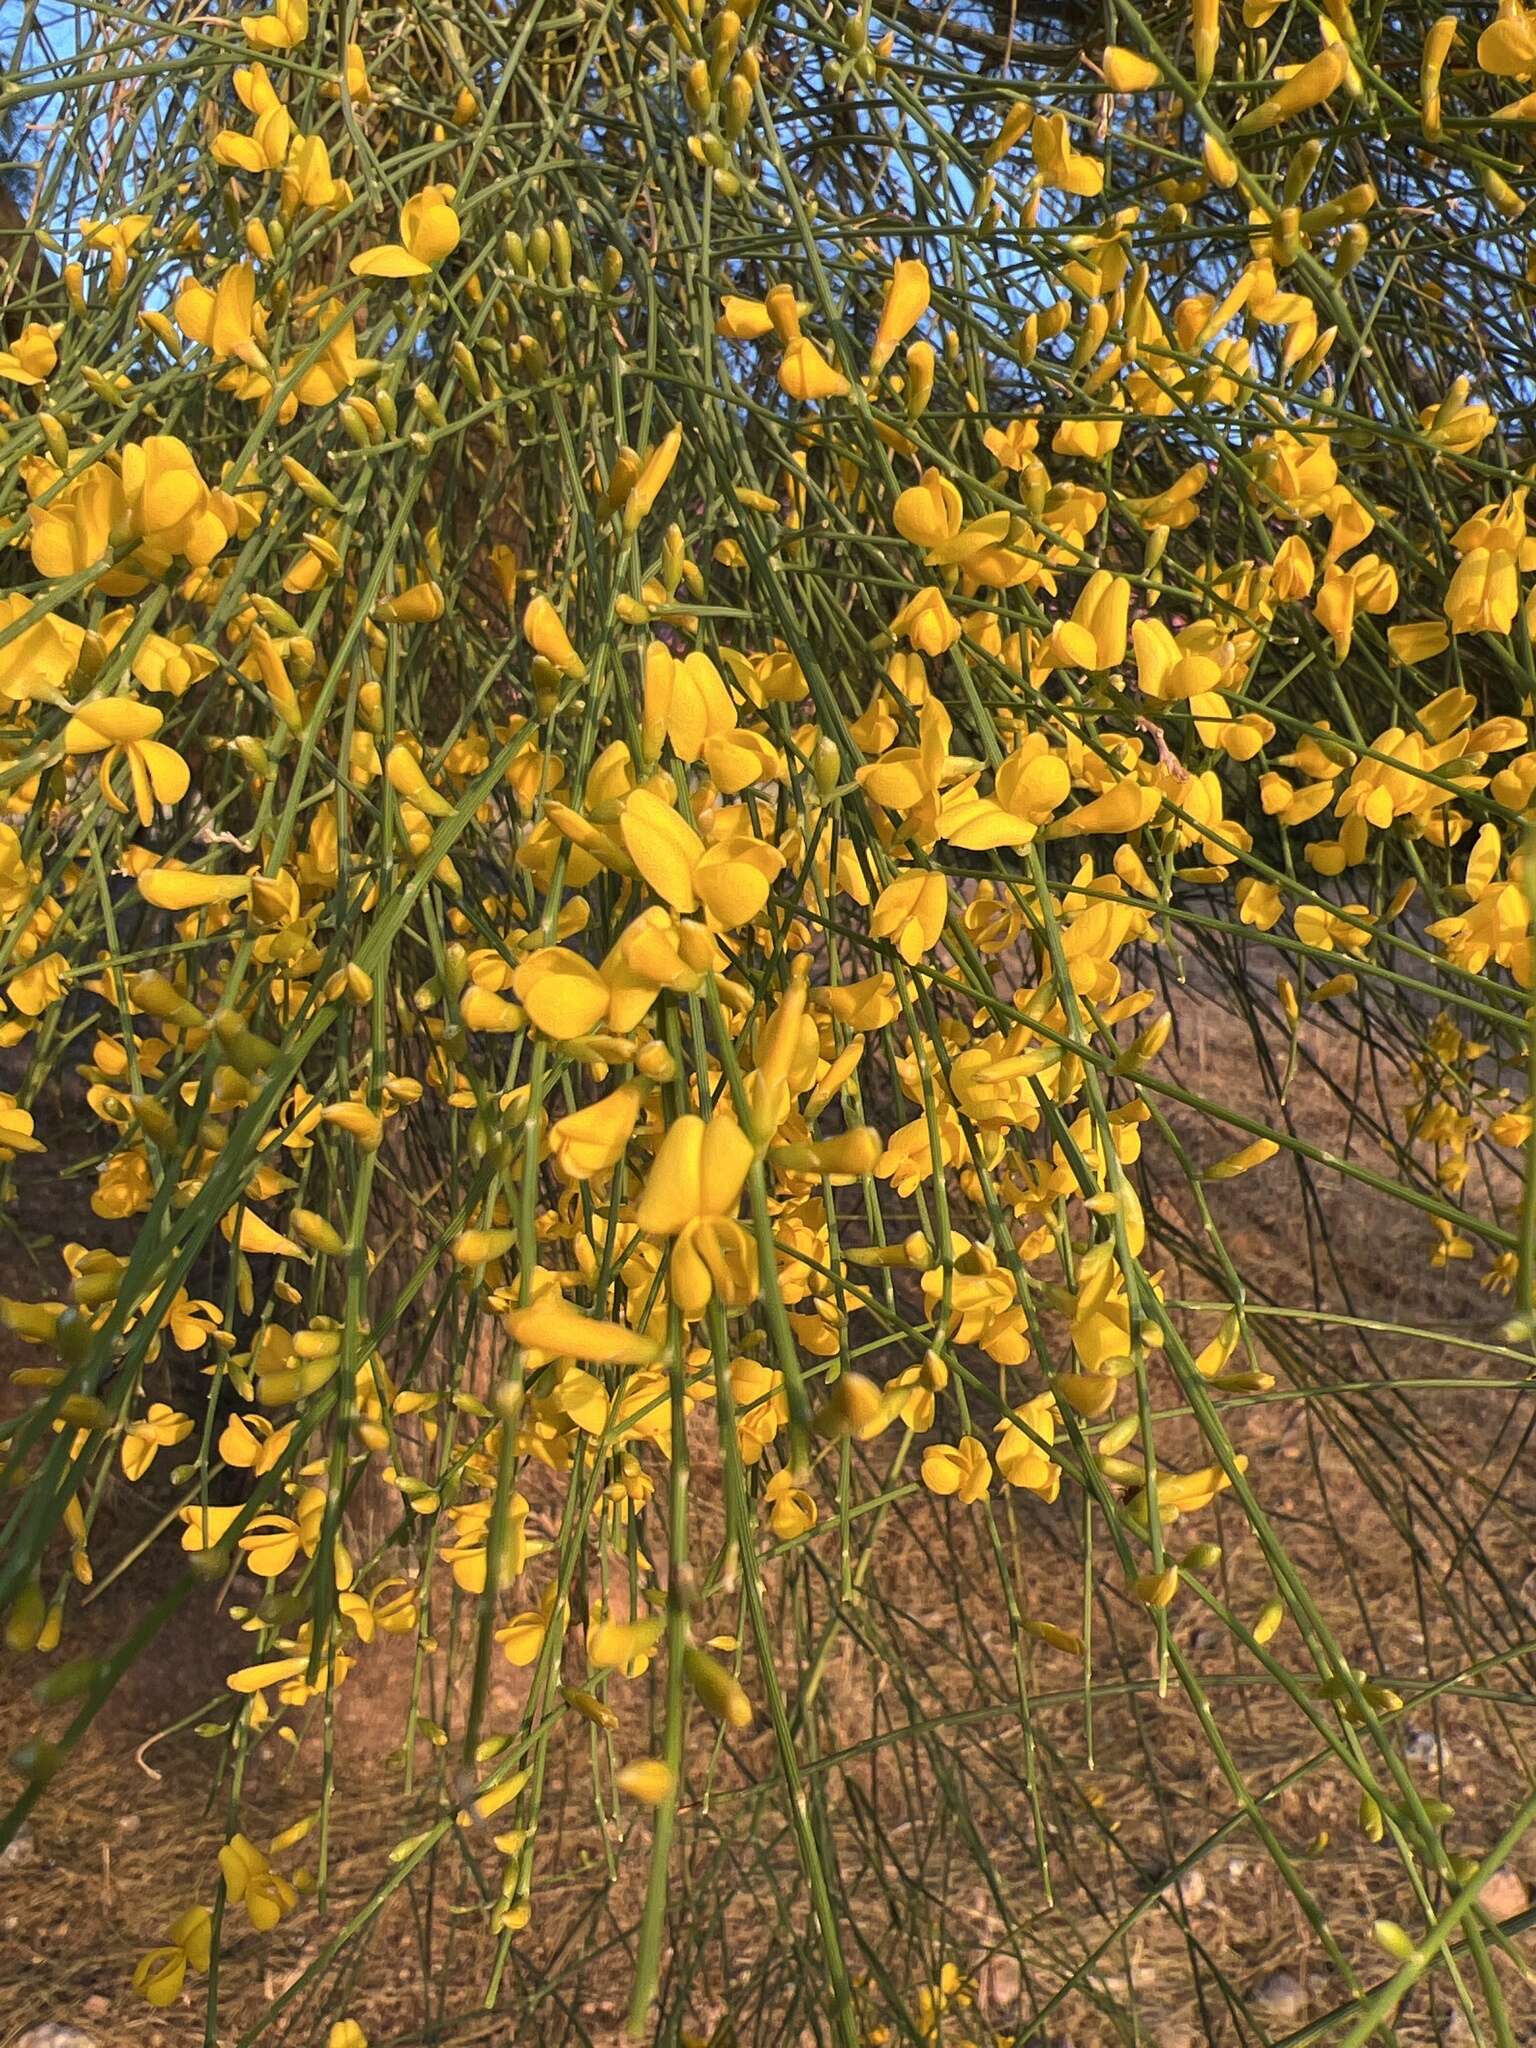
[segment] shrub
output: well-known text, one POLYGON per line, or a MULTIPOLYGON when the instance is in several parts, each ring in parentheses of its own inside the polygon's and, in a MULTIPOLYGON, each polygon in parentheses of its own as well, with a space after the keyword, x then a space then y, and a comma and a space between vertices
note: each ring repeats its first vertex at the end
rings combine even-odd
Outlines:
MULTIPOLYGON (((240 2040, 299 2016, 356 2048, 385 1929, 415 1915, 420 2041, 501 2007, 542 2038, 590 2038, 570 1984, 582 1954, 612 1958, 634 2031, 676 2041, 712 1998, 742 2039, 973 2040, 981 1955, 1015 1957, 1020 2039, 1080 1995, 1121 2024, 1098 1962, 1239 1828, 1301 1913, 1338 2041, 1364 2042, 1425 1982, 1512 2039, 1481 1890, 1533 1814, 1528 1796, 1497 1839, 1468 1840, 1399 1737, 1399 1710, 1473 1676, 1511 1714, 1527 1625, 1483 1529, 1511 1500, 1457 1462, 1436 1402, 1477 1360, 1485 1394, 1532 1370, 1529 468, 1533 18, 1245 5, 1051 14, 602 5, 339 10, 280 0, 271 13, 27 13, 11 74, 21 198, 6 314, 2 1037, 14 1066, 0 1127, 13 1198, 61 1169, 89 1183, 90 1224, 3 1313, 38 1361, 13 1374, 0 1605, 39 1704, 11 1829, 59 1784, 96 1713, 180 1611, 231 1613, 247 1639, 197 1726, 222 1783, 219 1848, 133 1978, 152 2006, 205 1998, 210 2042, 238 1959, 302 1922, 310 1958, 240 2040), (1408 1531, 1424 1659, 1405 1673, 1340 1614, 1273 1502, 1277 1416, 1323 1432, 1333 1465, 1408 1531), (1397 1901, 1364 1960, 1234 1751, 1224 1700, 1303 1728, 1397 1901), (1455 1293, 1434 1359, 1398 1371, 1421 1312, 1360 1313, 1327 1275, 1351 1204, 1431 1272, 1466 1263, 1500 1310, 1455 1293), (1112 1854, 1090 1727, 1131 1701, 1167 1854, 1090 1933, 1082 1858, 1112 1854), (403 1671, 393 1832, 356 1824, 339 1701, 403 1671), (1157 1714, 1195 1736, 1226 1816, 1182 1847, 1157 1714), (1286 1271, 1232 1228, 1228 1181, 1288 1175, 1286 1271), (1252 1049, 1222 1080, 1174 1058, 1191 1002, 1241 1018, 1252 1049), (116 1646, 70 1638, 104 1564, 126 1617, 116 1646), (260 1794, 285 1756, 302 1814, 272 1837, 260 1794), (1214 1678, 1180 1628, 1197 1613, 1229 1663, 1214 1678)), ((1213 2038, 1266 2010, 1189 1948, 1213 2038)))

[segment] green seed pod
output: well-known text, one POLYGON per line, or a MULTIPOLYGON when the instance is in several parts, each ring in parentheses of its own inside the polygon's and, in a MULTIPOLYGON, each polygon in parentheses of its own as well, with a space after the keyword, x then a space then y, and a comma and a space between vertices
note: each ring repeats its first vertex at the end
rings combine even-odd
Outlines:
POLYGON ((35 1650, 46 1616, 46 1602, 40 1585, 34 1580, 23 1587, 10 1608, 4 1627, 5 1646, 19 1655, 35 1650))
POLYGON ((245 1079, 251 1079, 274 1064, 280 1055, 280 1047, 250 1031, 239 1011, 224 1009, 215 1014, 213 1029, 229 1062, 245 1079))
POLYGON ((451 358, 461 378, 478 399, 483 397, 483 387, 478 366, 467 345, 461 340, 456 340, 451 347, 451 358))
POLYGON ((33 1688, 33 1696, 41 1706, 60 1704, 79 1697, 89 1690, 103 1670, 101 1659, 82 1657, 69 1661, 52 1671, 33 1688))
POLYGON ((367 448, 370 444, 370 437, 367 425, 355 401, 344 401, 338 408, 338 414, 348 439, 358 448, 367 448))
POLYGON ((1419 1953, 1409 1934, 1397 1922, 1381 1919, 1374 1922, 1373 1935, 1377 1943, 1387 1955, 1402 1963, 1413 1963, 1419 1961, 1419 1953))
POLYGON ((42 1737, 35 1737, 24 1742, 12 1752, 10 1761, 17 1774, 33 1784, 47 1784, 57 1773, 64 1760, 63 1754, 56 1743, 42 1737))

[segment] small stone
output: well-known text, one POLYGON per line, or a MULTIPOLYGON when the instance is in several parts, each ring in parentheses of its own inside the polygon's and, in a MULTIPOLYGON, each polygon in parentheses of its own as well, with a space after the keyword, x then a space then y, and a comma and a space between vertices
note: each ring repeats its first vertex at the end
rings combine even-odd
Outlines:
POLYGON ((66 2022, 46 2021, 30 2027, 15 2041, 14 2048, 98 2048, 97 2038, 85 2030, 66 2022))
POLYGON ((90 1996, 83 2002, 82 2011, 87 2018, 98 2019, 109 2017, 111 2010, 111 2001, 107 1996, 98 1993, 90 1996))
POLYGON ((1292 1972, 1283 1969, 1271 1973, 1258 1983, 1251 1994, 1253 2003, 1266 2017, 1279 2021, 1294 2021, 1304 2016, 1308 2001, 1304 1986, 1292 1972))
POLYGON ((38 1853, 34 1835, 29 1827, 23 1825, 0 1853, 0 1870, 11 1871, 29 1866, 37 1861, 38 1853))
POLYGON ((1411 1763, 1436 1766, 1443 1769, 1448 1766, 1450 1758, 1450 1747, 1431 1729, 1411 1729, 1404 1747, 1404 1758, 1411 1763))
POLYGON ((994 2025, 1010 2025, 1018 2018, 1022 1985, 1021 1967, 1013 1955, 998 1953, 989 1958, 980 1971, 977 1983, 977 2003, 982 2016, 994 2025))
POLYGON ((1507 1865, 1495 1870, 1481 1890, 1479 1902, 1485 1912, 1496 1920, 1503 1920, 1524 1911, 1528 1903, 1527 1887, 1517 1872, 1507 1865))
POLYGON ((1164 1889, 1164 1895, 1172 1901, 1176 1900, 1186 1911, 1193 1911, 1200 1907, 1206 1899, 1208 1892, 1207 1882, 1201 1870, 1196 1866, 1187 1871, 1178 1879, 1170 1882, 1164 1889))

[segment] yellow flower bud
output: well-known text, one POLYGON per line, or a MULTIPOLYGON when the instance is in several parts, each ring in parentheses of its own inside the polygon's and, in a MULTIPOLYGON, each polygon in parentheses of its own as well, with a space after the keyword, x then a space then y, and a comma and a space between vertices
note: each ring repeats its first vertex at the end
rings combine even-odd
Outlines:
POLYGON ((741 1730, 750 1725, 753 1717, 751 1703, 739 1682, 725 1667, 690 1644, 685 1651, 685 1673, 695 1693, 708 1711, 731 1728, 741 1730))
POLYGON ((649 1758, 632 1761, 617 1772, 615 1782, 619 1790, 626 1796, 648 1806, 659 1806, 672 1796, 675 1784, 673 1772, 663 1760, 649 1758))

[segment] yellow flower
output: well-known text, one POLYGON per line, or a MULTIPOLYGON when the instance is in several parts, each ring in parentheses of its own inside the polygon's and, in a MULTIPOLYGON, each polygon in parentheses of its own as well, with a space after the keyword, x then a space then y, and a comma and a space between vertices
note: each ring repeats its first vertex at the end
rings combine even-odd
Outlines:
POLYGON ((251 877, 211 874, 166 864, 157 864, 140 870, 135 879, 140 892, 146 901, 155 907, 179 913, 237 901, 250 891, 251 877))
POLYGON ((296 1517, 269 1511, 253 1517, 237 1541, 253 1573, 260 1578, 274 1579, 287 1570, 301 1553, 312 1556, 320 1536, 325 1504, 322 1489, 309 1487, 300 1495, 296 1517))
POLYGON ((1536 16, 1517 0, 1500 0, 1497 18, 1481 31, 1475 55, 1479 66, 1492 75, 1527 80, 1536 79, 1536 16))
POLYGON ((151 1403, 143 1418, 128 1425, 121 1442, 120 1458, 123 1471, 129 1482, 136 1482, 148 1472, 159 1450, 182 1442, 191 1434, 193 1427, 191 1418, 160 1402, 151 1403))
POLYGON ((1242 923, 1266 931, 1273 928, 1283 913, 1283 901, 1279 889, 1273 884, 1258 876, 1247 876, 1237 883, 1236 898, 1242 923))
POLYGON ((546 1640, 559 1588, 552 1584, 536 1609, 522 1611, 514 1614, 509 1622, 495 1632, 495 1638, 508 1662, 516 1668, 526 1668, 536 1662, 546 1640))
POLYGON ((963 517, 963 503, 958 489, 933 467, 925 469, 919 482, 900 494, 893 509, 892 524, 903 538, 928 550, 958 533, 963 517))
POLYGON ((18 1106, 14 1095, 0 1091, 0 1161, 8 1163, 21 1154, 36 1154, 47 1150, 46 1146, 34 1136, 34 1118, 32 1113, 18 1106))
POLYGON ((203 1972, 209 1967, 212 1945, 212 1911, 207 1906, 197 1905, 188 1909, 175 1920, 168 1930, 170 1940, 183 1950, 191 1967, 203 1972))
POLYGON ((400 241, 367 250, 352 259, 349 267, 353 275, 369 278, 407 278, 427 276, 458 246, 462 234, 458 216, 450 202, 455 188, 448 184, 431 184, 405 202, 400 213, 400 241))
POLYGON ((608 1171, 621 1159, 634 1128, 645 1093, 638 1083, 627 1083, 598 1101, 559 1120, 549 1129, 550 1151, 558 1170, 569 1180, 581 1182, 608 1171))
MULTIPOLYGON (((511 987, 536 1028, 547 1036, 561 1041, 588 1033, 608 1014, 609 988, 602 976, 580 955, 558 946, 532 953, 515 971, 511 987)), ((460 1005, 470 1029, 494 1028, 475 1020, 485 1011, 483 1005, 470 1006, 470 990, 460 1005)))
POLYGON ((36 1017, 60 1000, 69 986, 72 969, 63 953, 49 952, 12 976, 5 986, 5 995, 11 1006, 27 1016, 36 1017))
POLYGON ((123 447, 121 476, 130 529, 152 552, 151 559, 180 556, 197 567, 210 563, 236 534, 239 511, 222 492, 210 492, 186 443, 174 436, 157 435, 123 447))
POLYGON ((254 1476, 260 1476, 280 1463, 293 1434, 293 1424, 280 1427, 268 1418, 253 1413, 231 1416, 218 1438, 218 1454, 226 1465, 251 1471, 254 1476))
POLYGON ((212 1912, 207 1906, 194 1906, 179 1916, 168 1929, 169 1943, 143 1956, 133 1972, 133 1988, 153 2006, 166 2008, 178 1999, 189 1967, 205 1972, 209 1966, 212 1948, 212 1912))
POLYGON ((929 1446, 924 1452, 921 1469, 923 1483, 931 1492, 943 1496, 955 1495, 963 1504, 972 1504, 987 1493, 992 1475, 992 1462, 983 1443, 973 1436, 965 1435, 955 1444, 940 1443, 929 1446))
POLYGON ((564 624, 555 608, 545 596, 537 595, 528 602, 523 619, 523 633, 534 651, 552 664, 560 673, 572 678, 580 678, 584 673, 584 664, 571 643, 564 624))
MULTIPOLYGON (((329 336, 319 356, 301 371, 294 386, 294 395, 301 405, 313 407, 331 403, 347 391, 358 376, 359 362, 356 345, 356 322, 351 318, 341 321, 342 302, 332 299, 317 310, 316 317, 321 332, 329 336)), ((303 356, 285 366, 285 375, 293 369, 303 356)))
POLYGON ((155 803, 178 804, 190 786, 190 769, 180 753, 154 738, 165 722, 162 712, 134 700, 122 697, 96 700, 80 706, 66 724, 63 745, 70 755, 102 753, 98 779, 103 798, 112 809, 126 813, 127 805, 114 793, 110 778, 112 766, 120 759, 127 767, 138 817, 146 828, 153 822, 155 803))
POLYGON ((260 1932, 269 1932, 297 1905, 298 1895, 294 1887, 272 1868, 266 1856, 244 1834, 236 1833, 218 1853, 218 1862, 230 1903, 237 1905, 243 1904, 253 1926, 260 1932))
POLYGON ((126 512, 121 481, 105 462, 98 461, 61 489, 50 484, 50 496, 36 498, 29 508, 30 548, 33 566, 41 576, 63 579, 100 564, 107 553, 114 529, 123 522, 126 512))
POLYGON ((1045 733, 1034 733, 998 767, 990 800, 970 788, 945 799, 939 820, 939 836, 955 847, 974 850, 1029 844, 1070 796, 1071 776, 1066 761, 1052 751, 1045 733))
POLYGON ((1391 610, 1398 600, 1398 580, 1395 570, 1378 556, 1371 554, 1361 557, 1346 570, 1333 563, 1328 567, 1314 603, 1315 616, 1333 638, 1336 659, 1343 660, 1350 650, 1356 618, 1359 613, 1380 614, 1391 610))
POLYGON ((869 922, 872 937, 890 940, 903 959, 914 966, 938 943, 949 909, 948 889, 943 876, 916 870, 889 883, 876 902, 869 922))
POLYGON ((45 325, 34 321, 25 324, 9 348, 0 350, 0 377, 26 387, 34 387, 44 383, 58 364, 57 340, 63 329, 60 324, 45 325))
POLYGON ((1045 1393, 1030 1400, 1018 1410, 1017 1420, 1006 1417, 996 1426, 1000 1437, 997 1453, 997 1466, 1007 1484, 1037 1493, 1048 1503, 1059 1497, 1062 1469, 1034 1439, 1039 1437, 1046 1445, 1054 1441, 1056 1424, 1055 1400, 1045 1393))
POLYGON ((16 593, 0 594, 0 635, 9 634, 0 645, 0 695, 12 703, 22 703, 61 691, 75 670, 85 638, 84 629, 50 612, 38 609, 38 602, 16 593))
POLYGON ((746 1230, 733 1218, 753 1157, 753 1146, 739 1126, 718 1114, 708 1123, 696 1115, 684 1115, 670 1124, 655 1158, 635 1212, 639 1229, 674 1240, 669 1270, 672 1297, 686 1316, 697 1317, 714 1297, 733 1307, 746 1306, 757 1293, 756 1259, 746 1230))
POLYGON ((624 845, 641 877, 671 909, 685 916, 703 910, 712 927, 729 932, 755 919, 765 906, 772 883, 783 867, 783 855, 752 835, 746 811, 719 811, 711 823, 712 844, 707 845, 700 835, 649 789, 639 788, 627 798, 619 821, 624 845))
POLYGON ((379 604, 374 615, 383 622, 398 624, 433 623, 444 616, 445 600, 441 587, 436 581, 428 580, 411 585, 379 604))
POLYGON ((1004 471, 1017 474, 1025 469, 1038 444, 1039 432, 1038 422, 1030 417, 1011 420, 1003 428, 989 427, 983 435, 983 444, 1004 471))
POLYGON ((820 401, 847 395, 850 388, 847 378, 830 363, 821 347, 810 337, 798 335, 789 342, 779 365, 779 384, 789 397, 802 401, 820 401))
POLYGON ((645 651, 643 738, 648 757, 657 755, 663 736, 682 762, 691 764, 701 759, 710 740, 735 730, 737 714, 718 670, 708 656, 696 650, 678 660, 662 642, 652 641, 645 651))
POLYGON ((308 0, 278 0, 270 12, 257 16, 242 16, 241 27, 248 40, 260 49, 277 52, 295 47, 303 42, 308 34, 309 20, 308 0))
POLYGON ((164 2008, 174 2004, 181 1993, 185 1980, 188 1964, 187 1954, 179 1945, 167 1945, 151 1951, 141 1958, 133 1971, 132 1988, 152 2006, 164 2008))
POLYGON ((1115 93, 1145 92, 1157 88, 1162 76, 1158 66, 1150 60, 1123 46, 1109 45, 1105 48, 1101 61, 1106 82, 1115 93))
POLYGON ((676 461, 682 442, 682 428, 679 424, 674 426, 647 455, 627 494, 623 509, 625 532, 634 532, 652 509, 676 461))
POLYGON ((110 259, 109 290, 114 295, 121 291, 126 280, 129 258, 138 243, 152 224, 150 216, 127 212, 115 220, 87 221, 82 230, 82 241, 87 248, 108 250, 110 259))
POLYGON ((1319 104, 1345 83, 1351 69, 1348 51, 1343 42, 1331 44, 1305 64, 1295 69, 1282 84, 1236 123, 1232 132, 1239 137, 1263 131, 1319 104))
POLYGON ((1066 114, 1036 115, 1030 130, 1031 152, 1043 182, 1049 187, 1081 197, 1096 198, 1104 187, 1104 167, 1097 159, 1078 155, 1072 146, 1066 114))
POLYGON ((773 1474, 764 1490, 763 1500, 769 1514, 770 1527, 778 1540, 786 1542, 810 1531, 817 1523, 817 1509, 813 1498, 799 1483, 794 1473, 786 1467, 773 1474))
POLYGON ((214 289, 190 279, 182 285, 175 302, 175 319, 188 338, 208 346, 216 358, 236 357, 244 360, 257 349, 259 310, 256 303, 256 273, 252 265, 241 262, 228 267, 214 289))
POLYGON ((739 1358, 732 1361, 730 1372, 731 1388, 736 1409, 738 1441, 744 1465, 754 1465, 760 1461, 766 1449, 790 1418, 782 1374, 753 1359, 739 1358))
POLYGON ((342 97, 344 86, 346 94, 357 105, 365 105, 372 99, 372 90, 366 66, 365 54, 361 45, 350 41, 346 47, 344 68, 341 80, 328 80, 322 90, 327 98, 338 99, 342 97))
POLYGON ((1045 650, 1044 660, 1052 666, 1078 667, 1097 673, 1118 666, 1126 657, 1130 588, 1127 579, 1099 569, 1092 574, 1080 593, 1070 619, 1057 621, 1045 650))
POLYGON ((664 1616, 641 1614, 627 1621, 619 1621, 600 1606, 593 1608, 587 1628, 587 1650, 589 1662, 594 1670, 616 1670, 632 1677, 641 1675, 647 1667, 665 1628, 664 1616))
POLYGON ((941 590, 935 587, 925 587, 913 593, 891 621, 890 630, 894 637, 904 639, 920 653, 933 657, 946 653, 961 637, 962 628, 950 609, 941 590))
POLYGON ((1453 635, 1485 631, 1504 638, 1511 632, 1519 607, 1519 588, 1515 556, 1508 551, 1475 545, 1462 556, 1445 596, 1443 610, 1453 635))
POLYGON ((774 324, 765 302, 728 294, 722 297, 722 309, 714 329, 722 338, 738 341, 760 339, 773 331, 774 324))
POLYGON ((897 259, 887 288, 870 362, 871 374, 878 374, 928 310, 932 285, 926 265, 915 259, 897 259))
POLYGON ((294 215, 304 210, 339 209, 350 203, 352 195, 349 181, 334 177, 328 147, 319 135, 296 137, 283 167, 282 202, 284 215, 294 215))
POLYGON ((503 1317, 503 1325, 515 1342, 539 1356, 577 1359, 604 1365, 644 1365, 657 1358, 660 1349, 650 1338, 617 1324, 589 1317, 563 1299, 554 1289, 527 1306, 510 1311, 503 1317))

